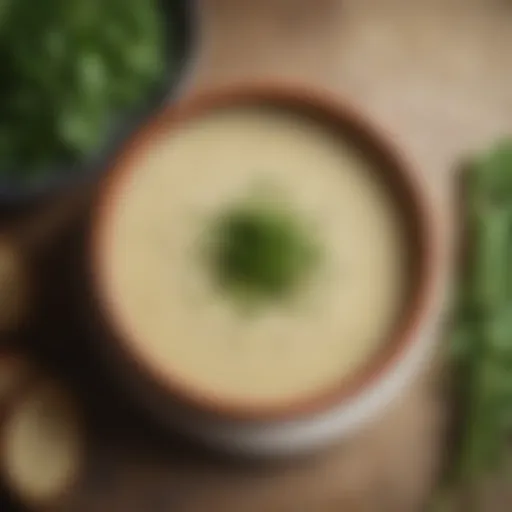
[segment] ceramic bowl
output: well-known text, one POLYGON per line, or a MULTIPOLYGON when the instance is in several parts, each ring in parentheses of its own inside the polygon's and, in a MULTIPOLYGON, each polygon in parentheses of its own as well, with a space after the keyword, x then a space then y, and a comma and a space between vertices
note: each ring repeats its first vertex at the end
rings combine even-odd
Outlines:
POLYGON ((289 455, 317 449, 347 436, 378 416, 390 402, 408 387, 425 362, 434 343, 437 325, 443 305, 444 285, 440 224, 418 172, 405 158, 388 135, 348 102, 308 88, 289 84, 252 84, 235 86, 221 90, 206 92, 172 108, 165 109, 125 144, 100 189, 98 200, 92 209, 86 255, 94 325, 110 370, 118 375, 126 389, 155 416, 168 425, 186 433, 212 447, 232 452, 261 456, 289 455), (119 180, 130 161, 162 130, 179 130, 184 122, 219 108, 257 104, 279 106, 329 125, 354 144, 373 160, 391 188, 402 211, 407 228, 413 261, 412 289, 398 328, 383 350, 354 377, 310 400, 271 410, 222 404, 207 396, 194 395, 168 375, 163 375, 146 363, 140 351, 141 340, 134 340, 119 317, 113 314, 112 304, 105 299, 105 285, 98 270, 104 245, 99 234, 108 218, 109 206, 119 180))
POLYGON ((121 143, 146 120, 166 104, 180 97, 194 64, 198 41, 198 24, 196 0, 157 0, 165 33, 165 51, 167 63, 161 78, 138 104, 131 108, 118 114, 111 122, 111 126, 93 152, 80 161, 64 166, 56 165, 31 182, 19 182, 13 179, 0 179, 0 207, 7 212, 15 212, 53 199, 72 190, 79 189, 96 180, 104 171, 106 162, 115 155, 121 143))

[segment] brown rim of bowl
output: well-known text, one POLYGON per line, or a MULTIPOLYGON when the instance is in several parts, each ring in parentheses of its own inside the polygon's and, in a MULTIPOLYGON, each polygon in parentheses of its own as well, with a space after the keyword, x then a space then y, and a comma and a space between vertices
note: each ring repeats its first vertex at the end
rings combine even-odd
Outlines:
POLYGON ((435 288, 440 242, 437 235, 435 214, 423 192, 420 177, 384 133, 363 115, 343 100, 334 98, 324 91, 290 84, 253 83, 232 86, 199 93, 180 104, 166 109, 154 118, 128 141, 114 162, 100 189, 98 200, 92 212, 88 252, 93 297, 103 322, 121 355, 143 375, 147 377, 171 398, 184 406, 219 417, 240 421, 288 420, 324 411, 361 392, 390 372, 402 356, 416 341, 416 335, 424 320, 436 292, 435 288), (126 170, 133 158, 150 144, 154 137, 166 131, 178 129, 186 122, 218 109, 257 104, 288 108, 321 119, 340 131, 349 135, 387 169, 386 178, 396 193, 402 195, 401 201, 408 206, 410 215, 404 215, 404 222, 413 222, 408 230, 411 237, 411 246, 419 246, 414 257, 416 278, 411 280, 411 293, 404 314, 382 350, 358 372, 330 389, 294 400, 264 405, 228 399, 224 401, 166 372, 149 359, 131 337, 117 312, 114 302, 105 289, 103 250, 108 216, 119 180, 126 176, 126 170))

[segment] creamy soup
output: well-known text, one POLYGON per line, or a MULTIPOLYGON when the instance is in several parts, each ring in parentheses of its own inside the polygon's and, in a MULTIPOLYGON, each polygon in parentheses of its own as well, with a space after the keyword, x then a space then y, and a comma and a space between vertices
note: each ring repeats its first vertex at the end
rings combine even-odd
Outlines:
POLYGON ((123 175, 111 197, 103 233, 102 276, 108 301, 114 305, 116 318, 145 361, 190 390, 224 402, 270 406, 305 398, 337 385, 361 369, 380 350, 389 337, 403 308, 408 278, 408 250, 399 210, 371 161, 338 134, 304 116, 268 107, 246 107, 219 110, 155 140, 152 147, 132 162, 130 172, 123 175), (248 316, 228 295, 220 293, 197 247, 212 218, 259 187, 273 187, 310 227, 324 253, 318 268, 293 300, 272 303, 248 316))

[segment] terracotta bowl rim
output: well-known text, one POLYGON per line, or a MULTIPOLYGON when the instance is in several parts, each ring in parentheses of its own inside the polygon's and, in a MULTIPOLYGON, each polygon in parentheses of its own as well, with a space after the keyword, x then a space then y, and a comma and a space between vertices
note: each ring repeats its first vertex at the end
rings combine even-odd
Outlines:
POLYGON ((435 212, 424 190, 420 173, 402 153, 388 134, 349 101, 322 89, 283 82, 252 82, 208 89, 198 92, 179 103, 165 108, 151 119, 126 142, 111 165, 100 187, 91 213, 86 254, 93 300, 114 345, 120 355, 141 375, 147 378, 172 401, 187 408, 227 420, 242 421, 286 421, 322 413, 360 395, 394 369, 404 354, 418 341, 418 333, 429 315, 430 307, 436 293, 435 283, 439 268, 440 243, 435 212), (192 377, 189 383, 158 366, 141 348, 141 342, 134 339, 116 310, 114 301, 107 299, 105 274, 102 270, 106 227, 115 190, 134 157, 164 131, 180 129, 184 122, 218 108, 228 108, 246 104, 271 104, 300 111, 312 109, 328 120, 357 135, 386 162, 385 167, 392 167, 418 213, 413 221, 418 227, 423 250, 418 280, 414 285, 412 297, 413 305, 409 306, 396 331, 378 354, 353 377, 343 380, 333 388, 291 401, 267 404, 238 401, 211 396, 208 391, 195 386, 192 377))

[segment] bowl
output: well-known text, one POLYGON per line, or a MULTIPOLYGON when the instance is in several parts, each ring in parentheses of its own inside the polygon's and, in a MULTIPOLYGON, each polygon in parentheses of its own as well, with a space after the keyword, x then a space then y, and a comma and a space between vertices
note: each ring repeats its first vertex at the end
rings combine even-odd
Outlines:
POLYGON ((276 84, 261 83, 238 85, 202 93, 180 104, 164 109, 126 142, 99 187, 99 194, 92 208, 87 237, 86 266, 88 281, 88 303, 91 308, 91 322, 100 350, 109 369, 136 400, 165 425, 189 435, 208 446, 225 451, 255 456, 280 456, 309 452, 348 436, 379 415, 389 403, 408 387, 425 362, 433 345, 444 301, 444 276, 440 224, 418 172, 407 160, 388 135, 349 102, 320 91, 294 84, 276 84), (144 355, 144 340, 139 339, 119 312, 115 299, 107 292, 108 278, 103 259, 108 246, 107 233, 112 205, 118 198, 119 187, 131 164, 164 131, 178 134, 187 123, 215 111, 239 106, 270 106, 289 111, 327 126, 372 161, 380 179, 385 181, 402 215, 411 259, 408 294, 397 325, 380 351, 355 374, 312 396, 270 406, 224 401, 206 391, 200 393, 175 376, 162 371, 144 355))
POLYGON ((182 0, 157 0, 163 21, 165 33, 167 65, 160 80, 137 105, 126 111, 121 112, 112 119, 111 126, 107 131, 95 150, 80 161, 64 166, 57 164, 42 177, 26 183, 11 179, 0 178, 0 206, 8 212, 21 210, 53 199, 72 189, 80 189, 95 181, 104 170, 106 162, 115 154, 120 144, 149 117, 163 105, 177 99, 183 92, 193 64, 198 39, 197 28, 197 9, 194 1, 182 0))

